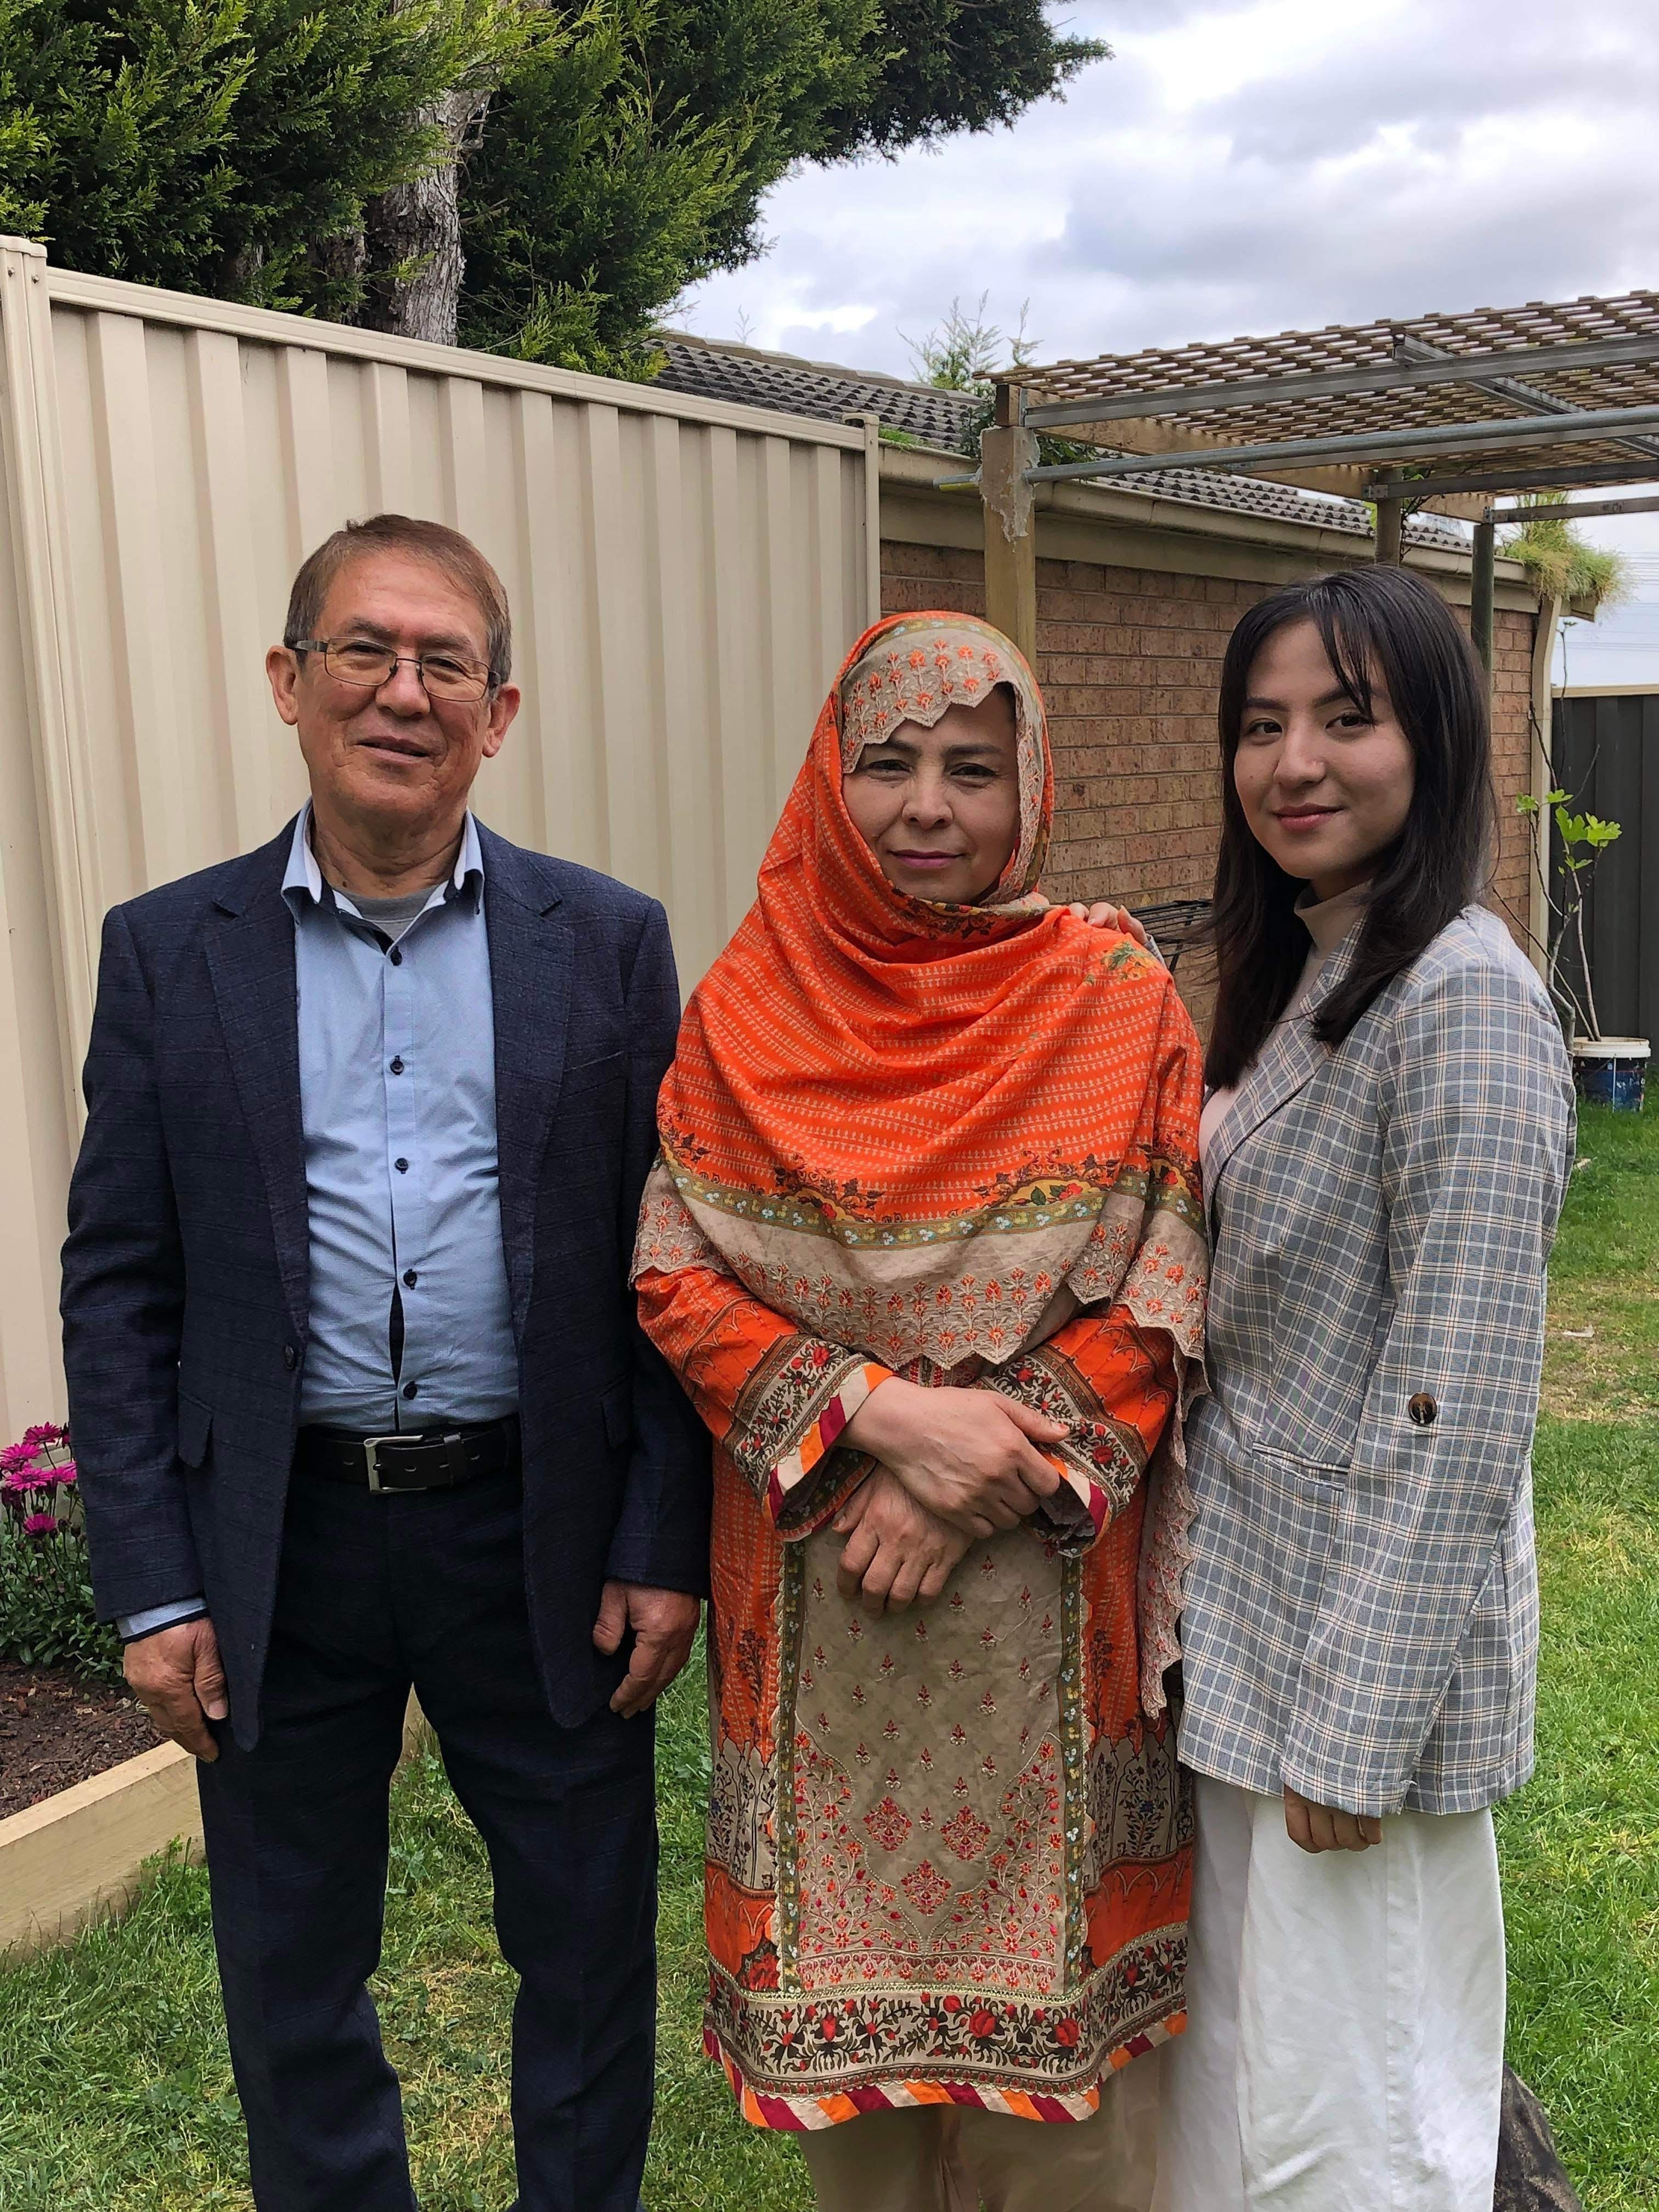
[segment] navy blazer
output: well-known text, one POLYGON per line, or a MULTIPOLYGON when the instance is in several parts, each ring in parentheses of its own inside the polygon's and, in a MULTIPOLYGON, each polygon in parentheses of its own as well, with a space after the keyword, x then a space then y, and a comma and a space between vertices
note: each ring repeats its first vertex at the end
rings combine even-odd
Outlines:
MULTIPOLYGON (((110 1619, 204 1591, 222 1647, 237 1741, 255 1741, 308 1327, 308 1231, 300 1090, 295 928, 281 891, 293 823, 265 848, 145 894, 108 914, 84 1085, 89 1116, 70 1188, 62 1301, 70 1425, 87 1511, 98 1611, 110 1619)), ((702 1594, 707 1589, 710 1449, 701 1422, 638 1327, 627 1279, 641 1194, 654 1152, 656 1094, 676 1047, 678 989, 665 916, 658 902, 593 871, 518 848, 481 827, 494 1008, 501 1227, 519 1358, 526 1581, 535 1647, 555 1717, 574 1726, 606 1701, 625 1668, 590 1642, 602 1583, 607 1576, 702 1594)))

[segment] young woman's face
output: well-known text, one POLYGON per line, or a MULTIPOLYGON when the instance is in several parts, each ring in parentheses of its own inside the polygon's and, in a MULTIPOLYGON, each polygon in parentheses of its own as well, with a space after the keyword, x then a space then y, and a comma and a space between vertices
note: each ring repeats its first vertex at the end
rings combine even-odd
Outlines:
POLYGON ((908 720, 898 725, 883 744, 867 746, 842 785, 848 811, 890 883, 901 892, 929 900, 971 904, 994 887, 1015 850, 1019 828, 1015 717, 1010 694, 1000 684, 976 707, 951 706, 931 728, 908 720))
POLYGON ((1366 719, 1340 687, 1315 623, 1287 623, 1269 638, 1252 665, 1233 771, 1236 789, 1252 834, 1288 874, 1307 882, 1321 901, 1366 880, 1405 824, 1414 788, 1414 755, 1387 693, 1373 671, 1371 718, 1366 719))

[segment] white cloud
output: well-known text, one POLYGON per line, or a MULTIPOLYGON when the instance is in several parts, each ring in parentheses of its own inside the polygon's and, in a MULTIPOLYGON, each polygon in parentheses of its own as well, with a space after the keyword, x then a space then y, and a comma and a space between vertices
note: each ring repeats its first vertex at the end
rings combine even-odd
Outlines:
MULTIPOLYGON (((1085 71, 1064 102, 1039 105, 1011 131, 951 142, 937 152, 791 177, 770 197, 767 257, 702 287, 683 318, 708 336, 733 335, 746 317, 752 343, 909 374, 908 348, 961 299, 1010 331, 1027 300, 1040 360, 1341 322, 1659 287, 1659 53, 1651 0, 1597 0, 1593 10, 1547 0, 1088 0, 1065 11, 1069 28, 1111 41, 1116 58, 1085 71)), ((1630 608, 1577 629, 1568 648, 1575 681, 1659 677, 1659 573, 1649 563, 1630 608)), ((1659 551, 1659 516, 1587 525, 1595 539, 1644 555, 1659 551)))
POLYGON ((991 318, 1009 330, 1027 299, 1043 358, 1376 317, 1616 290, 1659 277, 1659 172, 1651 158, 1659 70, 1650 0, 1602 0, 1592 21, 1568 18, 1559 0, 1087 0, 1066 11, 1069 27, 1112 40, 1116 58, 1085 71, 1063 103, 1043 102, 1009 131, 854 167, 799 173, 771 195, 766 217, 772 250, 751 268, 714 278, 690 298, 684 319, 710 336, 730 335, 745 316, 756 342, 823 354, 826 332, 854 364, 906 371, 906 343, 936 325, 953 301, 988 295, 991 318))

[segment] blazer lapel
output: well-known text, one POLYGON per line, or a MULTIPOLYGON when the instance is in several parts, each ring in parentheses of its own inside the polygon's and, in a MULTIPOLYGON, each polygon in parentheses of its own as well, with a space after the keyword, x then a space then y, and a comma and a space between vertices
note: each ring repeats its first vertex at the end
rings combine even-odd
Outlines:
POLYGON ((299 1065, 297 983, 294 922, 280 890, 292 835, 292 825, 270 846, 251 856, 244 890, 216 901, 205 936, 206 957, 240 1100, 265 1182, 283 1284, 295 1327, 303 1334, 308 1315, 309 1244, 299 1065))
POLYGON ((561 911, 558 890, 532 856, 479 827, 485 858, 484 903, 494 1017, 497 1139, 502 1233, 516 1331, 521 1337, 533 1281, 536 1218, 543 1164, 563 1072, 574 952, 571 927, 561 911))
POLYGON ((1272 1033, 1211 1140, 1203 1173, 1206 1212, 1212 1238, 1216 1230, 1214 1203, 1226 1166, 1245 1140, 1310 1081, 1329 1058, 1329 1048, 1314 1036, 1311 1019, 1346 975, 1358 945, 1360 926, 1357 924, 1328 961, 1308 1001, 1293 1018, 1284 1019, 1272 1033))

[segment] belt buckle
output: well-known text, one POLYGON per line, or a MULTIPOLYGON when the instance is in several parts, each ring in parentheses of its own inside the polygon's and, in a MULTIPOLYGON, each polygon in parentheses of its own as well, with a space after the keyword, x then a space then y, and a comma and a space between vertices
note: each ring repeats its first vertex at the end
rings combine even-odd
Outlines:
POLYGON ((387 1487, 380 1481, 379 1466, 379 1450, 381 1446, 405 1443, 407 1439, 398 1434, 386 1434, 362 1438, 367 1467, 368 1490, 373 1493, 384 1494, 387 1487))

